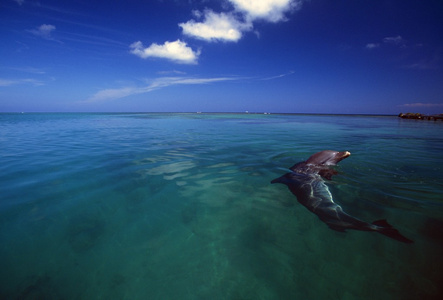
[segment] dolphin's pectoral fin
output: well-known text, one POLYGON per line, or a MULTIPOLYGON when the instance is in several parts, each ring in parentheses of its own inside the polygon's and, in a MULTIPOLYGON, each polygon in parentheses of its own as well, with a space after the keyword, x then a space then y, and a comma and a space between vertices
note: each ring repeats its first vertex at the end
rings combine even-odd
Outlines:
POLYGON ((388 223, 386 219, 383 219, 379 220, 372 222, 372 224, 380 227, 387 228, 393 228, 393 226, 388 223))
POLYGON ((271 181, 271 184, 278 183, 283 183, 282 180, 282 179, 283 178, 279 177, 274 179, 271 181))
POLYGON ((328 227, 333 230, 340 232, 346 232, 346 229, 341 226, 330 224, 328 224, 328 227))

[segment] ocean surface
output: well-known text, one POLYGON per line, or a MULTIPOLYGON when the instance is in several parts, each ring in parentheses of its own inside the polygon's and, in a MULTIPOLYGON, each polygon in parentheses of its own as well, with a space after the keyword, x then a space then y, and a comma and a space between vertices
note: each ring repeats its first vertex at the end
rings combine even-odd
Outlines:
POLYGON ((443 299, 443 122, 405 120, 392 116, 355 116, 243 114, 0 114, 0 299, 249 299, 253 300, 278 299, 360 299, 443 299), (415 243, 405 244, 376 233, 351 230, 345 233, 333 231, 299 203, 285 185, 269 184, 271 180, 284 174, 295 163, 307 159, 311 154, 326 149, 351 151, 352 155, 340 163, 339 173, 328 185, 335 201, 348 213, 368 222, 385 219, 415 243))

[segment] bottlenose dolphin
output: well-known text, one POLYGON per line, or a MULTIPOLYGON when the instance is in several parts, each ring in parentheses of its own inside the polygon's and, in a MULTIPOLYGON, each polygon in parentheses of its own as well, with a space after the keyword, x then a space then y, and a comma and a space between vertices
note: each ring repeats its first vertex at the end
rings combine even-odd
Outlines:
POLYGON ((271 181, 271 183, 281 183, 287 185, 289 189, 297 198, 297 200, 309 210, 315 214, 332 229, 337 231, 344 232, 348 229, 367 231, 374 231, 382 234, 399 241, 406 243, 412 243, 413 241, 403 236, 385 220, 378 220, 372 223, 368 223, 351 216, 344 212, 340 205, 335 203, 327 185, 323 179, 331 180, 332 176, 337 174, 338 172, 330 167, 335 165, 342 160, 350 156, 350 152, 346 151, 342 152, 327 150, 314 154, 307 160, 296 164, 289 169, 292 171, 284 175, 271 181))

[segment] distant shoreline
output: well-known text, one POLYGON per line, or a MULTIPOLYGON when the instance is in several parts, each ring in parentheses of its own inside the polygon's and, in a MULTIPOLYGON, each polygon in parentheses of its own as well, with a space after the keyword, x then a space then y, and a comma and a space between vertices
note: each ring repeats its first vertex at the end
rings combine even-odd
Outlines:
POLYGON ((443 122, 443 114, 425 115, 426 114, 414 113, 401 113, 397 116, 400 118, 405 119, 425 120, 434 120, 432 121, 442 120, 443 122))
POLYGON ((227 114, 234 115, 303 115, 310 116, 308 115, 317 116, 355 116, 390 117, 396 117, 396 114, 366 114, 362 113, 358 114, 348 113, 350 114, 344 113, 293 113, 271 112, 199 112, 137 112, 43 112, 45 111, 38 112, 34 112, 0 112, 0 114, 108 114, 112 115, 125 114, 203 114, 223 115, 222 114, 229 115, 227 114))
POLYGON ((348 113, 350 114, 342 113, 293 113, 271 112, 249 112, 251 111, 243 112, 206 112, 198 111, 196 112, 0 112, 0 115, 13 114, 21 115, 22 114, 53 114, 64 115, 62 114, 71 115, 77 114, 104 115, 120 115, 129 114, 134 115, 141 114, 155 114, 162 115, 173 114, 180 115, 178 114, 187 115, 261 115, 268 115, 299 116, 319 116, 356 117, 398 117, 403 119, 424 120, 431 120, 435 121, 439 120, 443 120, 443 114, 435 114, 429 115, 418 113, 401 113, 397 115, 393 114, 356 114, 348 113))

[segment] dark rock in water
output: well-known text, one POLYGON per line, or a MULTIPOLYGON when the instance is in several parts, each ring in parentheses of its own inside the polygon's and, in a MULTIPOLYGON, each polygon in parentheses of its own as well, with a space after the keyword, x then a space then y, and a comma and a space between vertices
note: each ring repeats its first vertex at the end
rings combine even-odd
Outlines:
POLYGON ((197 204, 195 203, 191 203, 184 206, 181 211, 181 219, 184 224, 188 224, 193 221, 196 217, 197 213, 197 204))
POLYGON ((265 219, 261 219, 257 218, 258 219, 253 219, 249 220, 249 224, 244 228, 240 235, 240 240, 242 245, 247 248, 253 249, 257 249, 267 244, 272 244, 276 242, 276 235, 272 227, 272 223, 265 219))
POLYGON ((12 297, 12 299, 25 300, 51 300, 60 299, 55 291, 54 287, 51 283, 50 276, 41 276, 37 277, 33 276, 26 280, 26 282, 19 292, 15 297, 12 297))
POLYGON ((126 277, 120 274, 114 274, 111 280, 111 287, 116 288, 114 287, 118 287, 126 283, 127 282, 126 277))
POLYGON ((70 244, 75 251, 78 252, 86 251, 96 245, 98 241, 105 231, 105 226, 103 221, 99 219, 92 216, 80 216, 71 220, 67 230, 68 239, 70 244))
POLYGON ((401 113, 397 116, 404 119, 429 120, 431 120, 435 121, 439 120, 443 120, 443 114, 431 115, 426 115, 418 113, 401 113))

